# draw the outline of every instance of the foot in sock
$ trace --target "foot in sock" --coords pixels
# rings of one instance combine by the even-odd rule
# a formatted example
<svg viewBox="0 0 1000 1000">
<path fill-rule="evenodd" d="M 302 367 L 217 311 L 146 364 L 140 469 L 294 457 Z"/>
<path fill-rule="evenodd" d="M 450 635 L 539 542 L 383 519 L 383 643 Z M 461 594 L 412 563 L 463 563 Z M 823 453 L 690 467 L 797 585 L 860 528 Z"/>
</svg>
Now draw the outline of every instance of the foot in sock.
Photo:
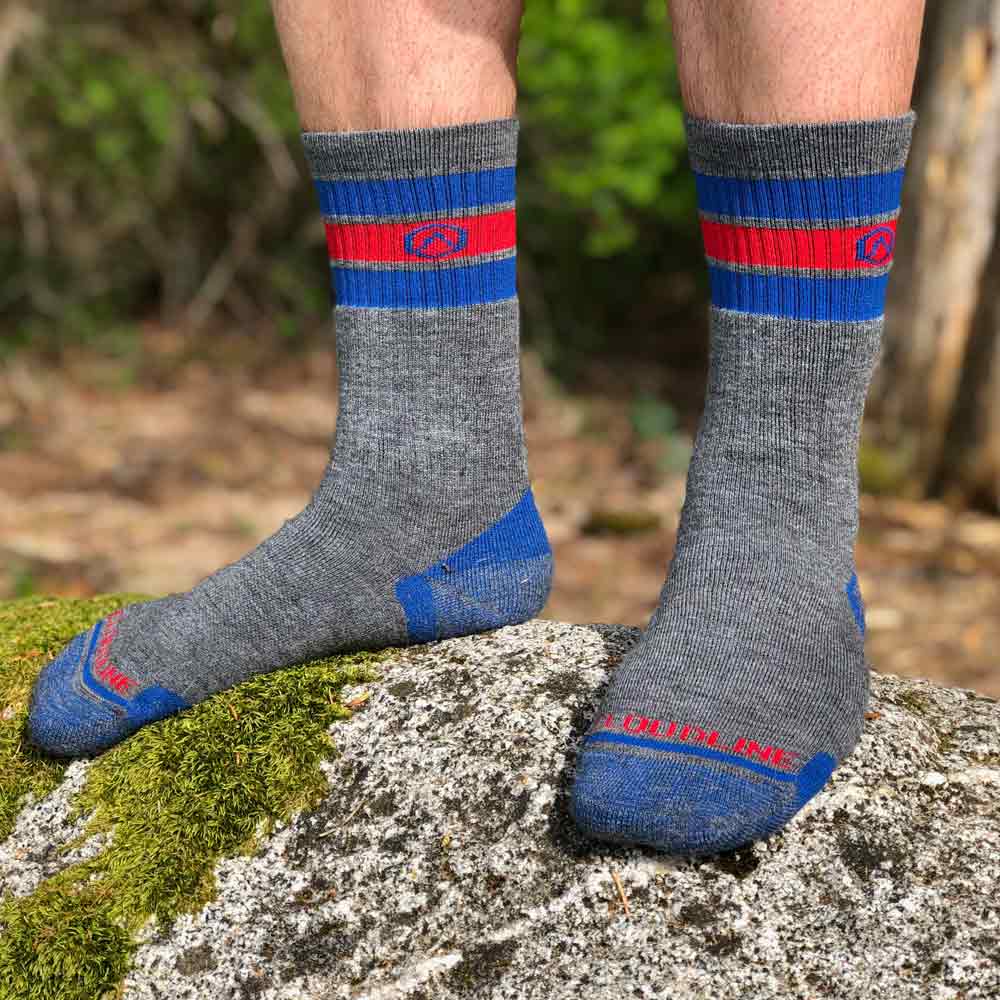
<svg viewBox="0 0 1000 1000">
<path fill-rule="evenodd" d="M 260 673 L 344 651 L 381 648 L 482 631 L 525 620 L 539 612 L 550 588 L 551 553 L 528 486 L 520 407 L 514 218 L 515 121 L 434 129 L 344 134 L 308 133 L 304 139 L 326 222 L 335 295 L 341 407 L 331 462 L 310 506 L 241 561 L 225 568 L 187 593 L 128 607 L 76 638 L 43 672 L 35 686 L 29 718 L 29 736 L 40 748 L 62 756 L 100 752 L 141 727 Z"/>
<path fill-rule="evenodd" d="M 693 456 L 674 560 L 657 609 L 644 636 L 619 667 L 581 750 L 572 797 L 573 814 L 582 831 L 599 839 L 651 845 L 678 854 L 706 854 L 736 848 L 778 831 L 818 791 L 860 738 L 868 688 L 863 644 L 864 616 L 852 556 L 857 523 L 857 446 L 865 394 L 878 355 L 885 287 L 894 244 L 901 180 L 913 121 L 907 118 L 810 126 L 737 126 L 690 120 L 689 137 L 711 278 L 712 348 L 706 407 Z"/>
</svg>

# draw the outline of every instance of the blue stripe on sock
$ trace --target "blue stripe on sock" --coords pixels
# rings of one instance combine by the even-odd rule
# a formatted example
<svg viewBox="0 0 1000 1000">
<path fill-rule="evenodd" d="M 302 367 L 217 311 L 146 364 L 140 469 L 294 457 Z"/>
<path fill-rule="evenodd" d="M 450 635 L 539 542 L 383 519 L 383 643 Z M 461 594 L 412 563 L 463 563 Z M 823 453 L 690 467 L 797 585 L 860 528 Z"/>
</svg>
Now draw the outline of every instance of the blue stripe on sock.
<svg viewBox="0 0 1000 1000">
<path fill-rule="evenodd" d="M 798 782 L 798 775 L 781 771 L 756 762 L 735 757 L 731 754 L 709 748 L 699 747 L 691 745 L 635 736 L 623 733 L 598 732 L 590 734 L 585 738 L 584 743 L 600 742 L 607 743 L 615 743 L 663 752 L 687 754 L 740 767 L 777 781 Z"/>
<path fill-rule="evenodd" d="M 400 215 L 443 215 L 453 211 L 509 203 L 515 201 L 515 168 L 510 167 L 491 170 L 401 179 L 333 181 L 319 180 L 315 182 L 323 215 L 388 217 Z"/>
<path fill-rule="evenodd" d="M 853 321 L 876 319 L 883 314 L 888 278 L 887 274 L 871 277 L 812 277 L 796 275 L 749 273 L 709 266 L 712 304 L 718 307 L 742 312 L 799 319 Z"/>
<path fill-rule="evenodd" d="M 333 267 L 332 272 L 336 305 L 376 308 L 436 308 L 468 306 L 512 298 L 516 295 L 516 258 L 512 257 L 465 267 L 418 270 L 370 270 Z"/>
<path fill-rule="evenodd" d="M 841 178 L 768 180 L 746 180 L 695 174 L 699 206 L 702 211 L 742 218 L 761 218 L 773 220 L 841 220 L 881 214 L 895 211 L 899 209 L 904 170 L 889 173 Z"/>
<path fill-rule="evenodd" d="M 395 589 L 395 595 L 404 612 L 407 625 L 407 634 L 410 641 L 418 643 L 431 641 L 437 638 L 437 617 L 434 600 L 434 595 L 429 582 L 420 574 L 398 580 Z"/>
<path fill-rule="evenodd" d="M 864 637 L 866 632 L 866 625 L 863 600 L 861 595 L 858 577 L 856 571 L 846 585 L 845 590 L 847 596 L 860 634 Z"/>
<path fill-rule="evenodd" d="M 123 708 L 128 709 L 130 705 L 128 701 L 109 689 L 99 684 L 92 674 L 91 665 L 97 643 L 104 626 L 103 620 L 93 630 L 92 639 L 84 657 L 81 673 L 82 679 L 86 687 L 99 697 L 118 705 Z"/>
</svg>

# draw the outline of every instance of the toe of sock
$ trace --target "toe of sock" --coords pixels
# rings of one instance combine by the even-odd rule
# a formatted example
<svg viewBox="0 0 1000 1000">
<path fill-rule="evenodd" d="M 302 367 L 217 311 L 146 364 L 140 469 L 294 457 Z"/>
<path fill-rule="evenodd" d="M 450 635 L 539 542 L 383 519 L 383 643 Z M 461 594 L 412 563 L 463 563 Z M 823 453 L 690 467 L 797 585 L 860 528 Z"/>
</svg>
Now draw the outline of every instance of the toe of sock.
<svg viewBox="0 0 1000 1000">
<path fill-rule="evenodd" d="M 80 693 L 73 682 L 75 671 L 84 653 L 88 633 L 81 633 L 53 660 L 40 673 L 33 690 L 27 725 L 29 739 L 34 746 L 54 756 L 71 757 L 94 752 L 112 743 L 118 720 L 112 708 Z"/>
<path fill-rule="evenodd" d="M 673 854 L 706 855 L 738 848 L 778 832 L 826 781 L 836 764 L 828 754 L 816 754 L 794 780 L 778 780 L 732 765 L 662 754 L 641 755 L 596 747 L 582 752 L 572 793 L 572 810 L 578 827 L 588 836 L 608 841 L 649 845 Z"/>
<path fill-rule="evenodd" d="M 163 718 L 187 707 L 186 702 L 171 692 L 159 687 L 148 688 L 119 707 L 102 698 L 85 694 L 77 681 L 77 671 L 87 650 L 93 631 L 78 634 L 41 672 L 33 689 L 27 724 L 28 740 L 39 749 L 56 757 L 73 757 L 95 754 L 107 749 L 124 739 L 146 724 Z"/>
</svg>

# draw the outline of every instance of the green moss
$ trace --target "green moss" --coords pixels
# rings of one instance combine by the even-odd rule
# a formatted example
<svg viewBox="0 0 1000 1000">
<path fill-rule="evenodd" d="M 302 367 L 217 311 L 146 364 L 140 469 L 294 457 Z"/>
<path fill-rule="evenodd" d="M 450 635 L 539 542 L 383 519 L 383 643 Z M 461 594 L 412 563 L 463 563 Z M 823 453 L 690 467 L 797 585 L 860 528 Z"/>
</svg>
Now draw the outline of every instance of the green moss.
<svg viewBox="0 0 1000 1000">
<path fill-rule="evenodd" d="M 134 949 L 130 933 L 111 917 L 109 895 L 100 889 L 81 885 L 67 872 L 48 881 L 30 898 L 30 905 L 0 905 L 0 918 L 5 926 L 0 942 L 0 996 L 5 1000 L 53 1000 L 65 998 L 100 1000 L 107 996 L 117 996 L 117 987 L 127 971 Z"/>
<path fill-rule="evenodd" d="M 134 932 L 151 917 L 167 922 L 179 913 L 199 909 L 214 893 L 213 867 L 220 858 L 252 849 L 257 838 L 278 822 L 318 801 L 327 783 L 319 764 L 334 753 L 326 728 L 350 714 L 336 697 L 344 684 L 374 679 L 373 667 L 389 653 L 337 657 L 259 677 L 140 732 L 95 761 L 76 806 L 90 816 L 87 833 L 111 831 L 107 846 L 94 858 L 66 869 L 26 898 L 0 902 L 0 1000 L 95 1000 L 116 987 L 129 963 Z M 5 800 L 11 816 L 24 792 L 45 793 L 58 783 L 62 768 L 29 751 L 21 742 L 25 706 L 32 679 L 43 662 L 77 631 L 124 602 L 118 597 L 91 601 L 26 601 L 0 606 L 0 622 L 10 625 L 0 664 L 0 682 L 14 709 L 3 744 Z M 8 778 L 21 790 L 15 795 L 5 793 Z"/>
</svg>

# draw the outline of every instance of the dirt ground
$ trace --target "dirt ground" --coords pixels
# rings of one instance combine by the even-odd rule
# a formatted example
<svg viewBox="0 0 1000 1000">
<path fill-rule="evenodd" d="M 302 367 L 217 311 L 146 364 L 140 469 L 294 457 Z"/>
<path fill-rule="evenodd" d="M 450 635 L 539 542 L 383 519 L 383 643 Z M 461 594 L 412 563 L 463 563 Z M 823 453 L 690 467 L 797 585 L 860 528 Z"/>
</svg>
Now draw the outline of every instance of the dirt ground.
<svg viewBox="0 0 1000 1000">
<path fill-rule="evenodd" d="M 40 592 L 71 596 L 122 590 L 154 594 L 183 589 L 239 556 L 302 507 L 322 470 L 336 410 L 333 358 L 327 349 L 282 357 L 186 359 L 184 344 L 163 333 L 146 338 L 142 363 L 81 358 L 57 368 L 19 358 L 0 368 L 0 596 Z M 641 435 L 628 400 L 558 392 L 530 354 L 525 359 L 525 404 L 535 492 L 556 552 L 556 584 L 544 616 L 576 622 L 645 623 L 661 586 L 683 497 L 683 437 Z M 877 670 L 930 678 L 1000 696 L 1000 672 L 994 662 L 1000 643 L 1000 519 L 951 511 L 944 505 L 865 496 L 858 556 L 861 584 L 868 606 L 870 659 Z"/>
</svg>

